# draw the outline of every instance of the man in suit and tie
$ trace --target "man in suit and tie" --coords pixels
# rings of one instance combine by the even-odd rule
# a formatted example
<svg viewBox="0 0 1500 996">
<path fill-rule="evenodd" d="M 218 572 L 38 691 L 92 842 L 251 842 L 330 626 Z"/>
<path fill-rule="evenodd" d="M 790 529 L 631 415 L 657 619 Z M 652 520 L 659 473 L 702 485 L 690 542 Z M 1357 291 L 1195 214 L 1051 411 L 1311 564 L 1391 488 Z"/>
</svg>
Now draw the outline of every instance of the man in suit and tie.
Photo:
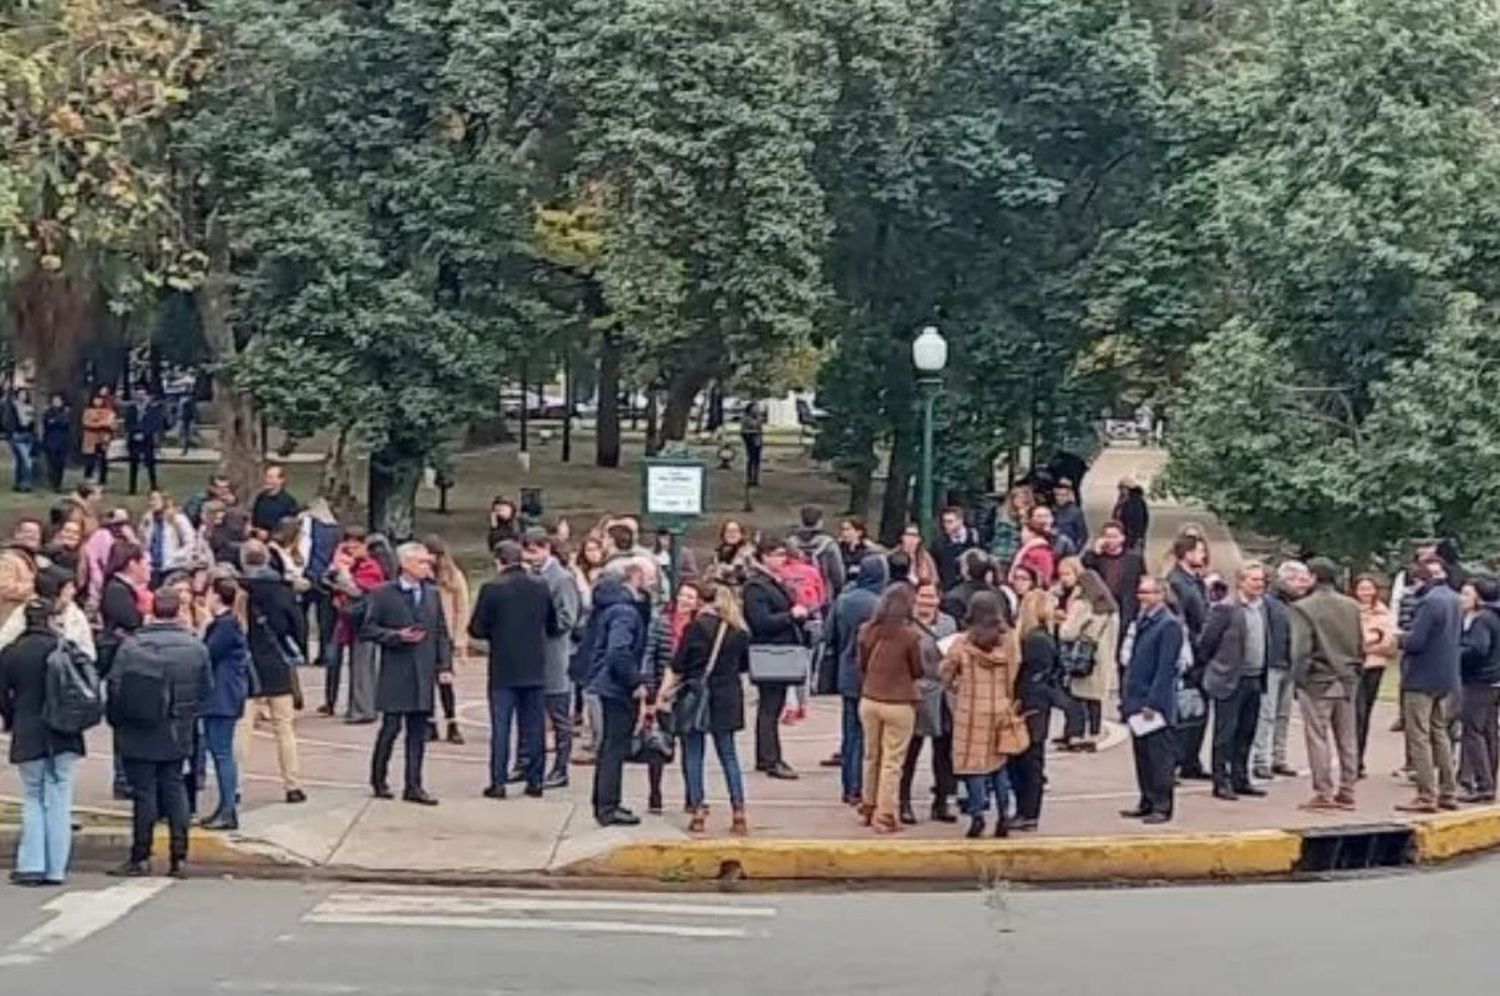
<svg viewBox="0 0 1500 996">
<path fill-rule="evenodd" d="M 381 666 L 376 695 L 376 708 L 383 716 L 372 759 L 371 782 L 375 797 L 385 799 L 393 797 L 386 778 L 397 735 L 405 726 L 405 784 L 403 800 L 432 807 L 438 803 L 422 786 L 422 770 L 435 684 L 452 682 L 452 644 L 433 579 L 433 555 L 420 543 L 404 543 L 398 549 L 399 578 L 371 592 L 361 637 L 382 647 Z"/>
</svg>

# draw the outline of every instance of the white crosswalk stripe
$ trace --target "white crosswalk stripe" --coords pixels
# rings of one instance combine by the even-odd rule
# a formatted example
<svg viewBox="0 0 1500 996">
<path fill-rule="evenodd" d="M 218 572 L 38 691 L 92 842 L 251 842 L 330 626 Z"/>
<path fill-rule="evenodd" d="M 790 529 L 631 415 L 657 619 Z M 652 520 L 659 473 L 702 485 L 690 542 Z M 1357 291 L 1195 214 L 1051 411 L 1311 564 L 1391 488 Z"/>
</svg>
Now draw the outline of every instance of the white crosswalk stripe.
<svg viewBox="0 0 1500 996">
<path fill-rule="evenodd" d="M 420 890 L 387 890 L 354 888 L 333 893 L 304 915 L 305 923 L 340 926 L 419 927 L 476 930 L 547 931 L 601 934 L 643 935 L 725 940 L 744 939 L 764 931 L 753 927 L 777 917 L 776 908 L 731 902 L 647 900 L 580 894 L 529 893 L 520 891 L 486 892 Z"/>
</svg>

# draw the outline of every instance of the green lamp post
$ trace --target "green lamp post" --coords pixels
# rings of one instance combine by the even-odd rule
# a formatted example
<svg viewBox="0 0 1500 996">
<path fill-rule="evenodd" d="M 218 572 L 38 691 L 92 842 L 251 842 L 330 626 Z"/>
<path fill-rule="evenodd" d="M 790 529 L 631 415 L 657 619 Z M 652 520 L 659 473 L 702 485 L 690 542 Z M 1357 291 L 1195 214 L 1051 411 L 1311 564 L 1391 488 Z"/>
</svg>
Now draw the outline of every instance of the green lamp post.
<svg viewBox="0 0 1500 996">
<path fill-rule="evenodd" d="M 912 356 L 917 375 L 917 383 L 923 407 L 923 421 L 920 487 L 920 509 L 922 534 L 930 546 L 935 530 L 934 457 L 934 413 L 935 403 L 942 385 L 942 373 L 947 364 L 948 345 L 936 326 L 926 326 L 912 343 Z"/>
</svg>

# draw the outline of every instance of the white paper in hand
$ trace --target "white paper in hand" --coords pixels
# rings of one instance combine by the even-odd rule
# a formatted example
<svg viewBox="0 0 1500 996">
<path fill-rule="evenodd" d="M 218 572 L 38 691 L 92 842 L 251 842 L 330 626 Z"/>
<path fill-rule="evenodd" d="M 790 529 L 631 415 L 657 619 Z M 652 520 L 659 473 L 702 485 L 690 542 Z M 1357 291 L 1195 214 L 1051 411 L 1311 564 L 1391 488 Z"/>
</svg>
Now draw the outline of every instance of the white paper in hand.
<svg viewBox="0 0 1500 996">
<path fill-rule="evenodd" d="M 1149 719 L 1141 711 L 1130 716 L 1126 722 L 1132 735 L 1138 738 L 1146 736 L 1166 727 L 1166 719 L 1159 713 L 1155 713 Z"/>
</svg>

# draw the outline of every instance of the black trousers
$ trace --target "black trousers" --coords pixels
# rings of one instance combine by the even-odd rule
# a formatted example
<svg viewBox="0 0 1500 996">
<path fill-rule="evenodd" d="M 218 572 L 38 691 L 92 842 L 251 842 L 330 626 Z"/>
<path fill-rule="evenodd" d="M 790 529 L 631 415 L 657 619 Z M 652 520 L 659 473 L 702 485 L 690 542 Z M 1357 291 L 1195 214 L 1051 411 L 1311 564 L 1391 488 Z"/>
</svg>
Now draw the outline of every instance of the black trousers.
<svg viewBox="0 0 1500 996">
<path fill-rule="evenodd" d="M 1045 767 L 1046 743 L 1050 719 L 1050 709 L 1036 709 L 1028 705 L 1027 727 L 1031 744 L 1026 751 L 1010 759 L 1006 766 L 1017 801 L 1017 819 L 1034 821 L 1040 819 L 1045 783 Z"/>
<path fill-rule="evenodd" d="M 758 435 L 750 435 L 742 434 L 742 438 L 746 452 L 746 483 L 750 486 L 759 486 L 761 474 L 763 447 L 763 437 Z"/>
<path fill-rule="evenodd" d="M 63 489 L 63 483 L 68 461 L 68 451 L 47 450 L 44 454 L 47 467 L 47 474 L 49 485 L 54 492 L 62 493 Z"/>
<path fill-rule="evenodd" d="M 146 862 L 151 856 L 154 827 L 164 815 L 169 824 L 170 858 L 174 863 L 185 859 L 188 852 L 189 808 L 184 775 L 184 759 L 161 762 L 127 759 L 122 762 L 131 791 L 133 806 L 133 823 L 130 861 L 137 863 Z"/>
<path fill-rule="evenodd" d="M 1500 720 L 1500 688 L 1476 685 L 1465 685 L 1462 689 L 1461 720 L 1462 734 L 1460 780 L 1469 782 L 1476 794 L 1493 798 L 1496 793 L 1496 775 L 1500 760 L 1500 729 L 1496 728 Z"/>
<path fill-rule="evenodd" d="M 567 778 L 571 761 L 573 733 L 572 693 L 565 693 L 548 694 L 545 699 L 547 718 L 553 728 L 554 742 L 554 759 L 548 778 Z"/>
<path fill-rule="evenodd" d="M 756 715 L 756 728 L 755 749 L 757 770 L 765 771 L 783 762 L 783 758 L 780 737 L 780 719 L 786 703 L 788 685 L 779 683 L 757 685 L 759 696 Z"/>
<path fill-rule="evenodd" d="M 1141 737 L 1133 738 L 1133 750 L 1136 775 L 1140 793 L 1139 807 L 1143 813 L 1158 813 L 1170 817 L 1173 812 L 1175 784 L 1174 771 L 1177 764 L 1177 742 L 1172 728 L 1168 727 Z"/>
<path fill-rule="evenodd" d="M 934 801 L 945 801 L 957 792 L 956 780 L 953 772 L 952 751 L 952 734 L 948 733 L 942 736 L 933 738 L 913 736 L 909 742 L 902 768 L 899 796 L 902 805 L 911 805 L 913 781 L 923 744 L 931 743 L 931 768 L 934 782 L 932 790 Z"/>
<path fill-rule="evenodd" d="M 109 467 L 108 444 L 97 446 L 86 456 L 85 469 L 85 480 L 94 479 L 103 487 L 108 484 Z"/>
<path fill-rule="evenodd" d="M 1177 751 L 1177 762 L 1180 772 L 1185 776 L 1206 774 L 1201 759 L 1203 746 L 1208 726 L 1207 717 L 1178 725 L 1173 738 Z"/>
<path fill-rule="evenodd" d="M 404 787 L 409 793 L 422 790 L 422 776 L 429 717 L 425 712 L 387 712 L 382 715 L 372 760 L 371 785 L 377 787 L 387 786 L 389 765 L 396 740 L 404 723 L 405 731 L 405 756 Z"/>
<path fill-rule="evenodd" d="M 157 474 L 157 447 L 155 439 L 144 440 L 128 440 L 127 445 L 127 454 L 129 469 L 129 493 L 135 495 L 137 491 L 139 469 L 145 466 L 151 491 L 158 489 Z"/>
<path fill-rule="evenodd" d="M 1249 759 L 1258 723 L 1261 696 L 1259 678 L 1241 678 L 1237 686 L 1227 699 L 1213 701 L 1214 731 L 1211 758 L 1211 772 L 1216 788 L 1236 789 L 1250 784 Z"/>
<path fill-rule="evenodd" d="M 596 819 L 603 819 L 620 808 L 622 803 L 623 768 L 629 752 L 631 738 L 635 725 L 636 711 L 633 703 L 629 700 L 601 697 L 602 725 L 600 742 L 596 759 L 592 803 Z"/>
<path fill-rule="evenodd" d="M 1377 700 L 1385 669 L 1381 668 L 1366 668 L 1361 671 L 1359 687 L 1356 692 L 1356 730 L 1360 771 L 1364 772 L 1364 761 L 1374 704 Z"/>
<path fill-rule="evenodd" d="M 324 703 L 331 714 L 335 712 L 340 689 L 344 658 L 347 652 L 347 647 L 334 644 L 321 656 L 326 670 Z"/>
</svg>

